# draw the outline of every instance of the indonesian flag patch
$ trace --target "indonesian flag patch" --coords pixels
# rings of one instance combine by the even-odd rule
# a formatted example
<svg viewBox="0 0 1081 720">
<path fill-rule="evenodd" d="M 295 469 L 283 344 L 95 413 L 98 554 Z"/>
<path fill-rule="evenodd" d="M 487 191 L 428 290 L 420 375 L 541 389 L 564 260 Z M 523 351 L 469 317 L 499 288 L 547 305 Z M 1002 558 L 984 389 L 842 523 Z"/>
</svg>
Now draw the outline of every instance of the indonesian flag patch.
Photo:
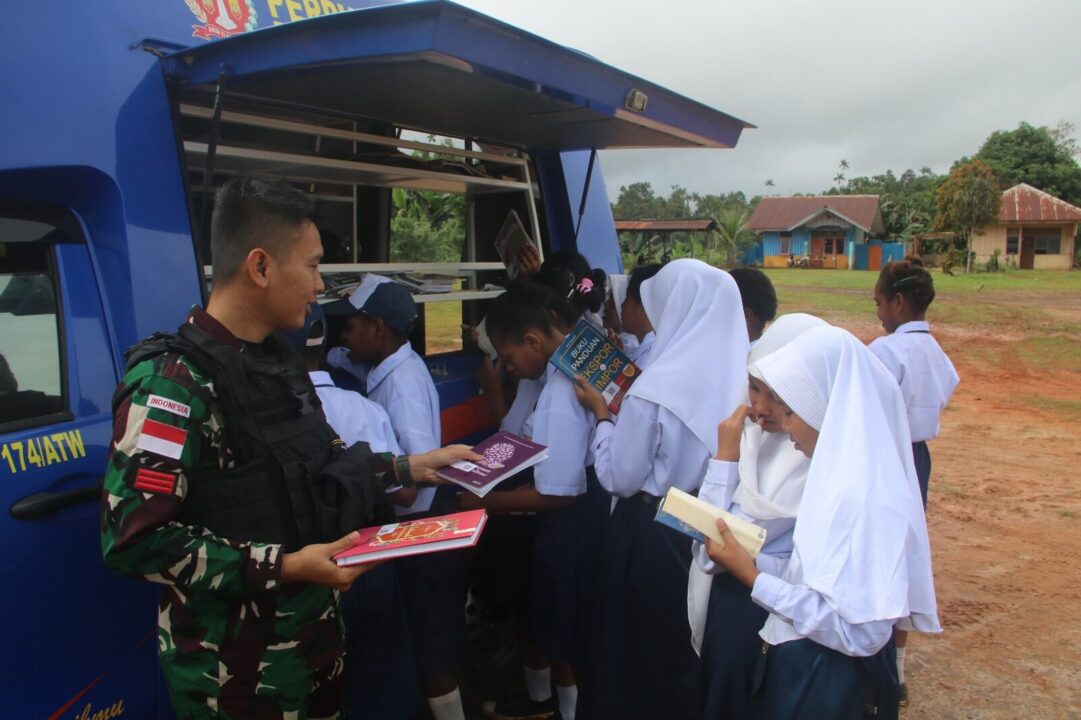
<svg viewBox="0 0 1081 720">
<path fill-rule="evenodd" d="M 189 431 L 153 420 L 148 419 L 144 421 L 136 447 L 143 450 L 176 460 L 180 459 L 188 432 Z"/>
<path fill-rule="evenodd" d="M 177 476 L 172 473 L 163 472 L 152 470 L 145 468 L 140 468 L 137 472 L 134 479 L 134 488 L 144 492 L 172 495 L 176 486 L 177 480 Z"/>
</svg>

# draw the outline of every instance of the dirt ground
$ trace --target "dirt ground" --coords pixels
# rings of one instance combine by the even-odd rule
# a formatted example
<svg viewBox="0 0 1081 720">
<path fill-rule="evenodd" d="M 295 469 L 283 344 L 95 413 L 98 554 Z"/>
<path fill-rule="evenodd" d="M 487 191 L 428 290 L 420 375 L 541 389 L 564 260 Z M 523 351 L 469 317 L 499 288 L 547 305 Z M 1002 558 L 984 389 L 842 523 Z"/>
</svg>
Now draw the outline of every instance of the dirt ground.
<svg viewBox="0 0 1081 720">
<path fill-rule="evenodd" d="M 943 634 L 911 637 L 905 672 L 912 702 L 901 714 L 907 720 L 968 718 L 1081 718 L 1081 572 L 1076 554 L 1081 541 L 1081 449 L 1076 432 L 1081 418 L 1081 341 L 1081 293 L 1061 298 L 1049 309 L 1046 294 L 979 297 L 979 302 L 1038 306 L 1051 322 L 1066 321 L 1066 332 L 1021 321 L 989 328 L 947 323 L 934 324 L 934 333 L 955 364 L 963 380 L 942 419 L 942 434 L 931 445 L 933 464 L 927 513 Z M 849 317 L 836 319 L 866 341 L 882 333 L 872 314 L 865 323 Z M 1046 359 L 1019 351 L 1026 341 L 1047 342 L 1049 336 L 1058 349 Z"/>
</svg>

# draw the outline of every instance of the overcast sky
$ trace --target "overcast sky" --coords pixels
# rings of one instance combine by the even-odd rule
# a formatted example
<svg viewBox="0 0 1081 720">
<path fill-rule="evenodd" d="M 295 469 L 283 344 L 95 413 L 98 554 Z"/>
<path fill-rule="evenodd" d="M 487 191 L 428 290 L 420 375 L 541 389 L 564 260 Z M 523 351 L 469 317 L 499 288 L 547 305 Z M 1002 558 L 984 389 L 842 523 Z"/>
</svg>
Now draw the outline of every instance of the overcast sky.
<svg viewBox="0 0 1081 720">
<path fill-rule="evenodd" d="M 740 190 L 748 195 L 820 192 L 830 187 L 842 157 L 850 164 L 849 177 L 928 166 L 943 174 L 958 157 L 974 153 L 993 130 L 1015 128 L 1019 122 L 1052 126 L 1064 119 L 1081 126 L 1081 0 L 753 0 L 533 0 L 460 0 L 463 4 L 583 52 L 758 126 L 744 132 L 735 150 L 613 151 L 601 153 L 609 195 L 614 200 L 621 185 L 644 179 L 665 195 L 674 183 L 708 195 Z M 775 188 L 765 188 L 766 178 L 774 179 Z"/>
</svg>

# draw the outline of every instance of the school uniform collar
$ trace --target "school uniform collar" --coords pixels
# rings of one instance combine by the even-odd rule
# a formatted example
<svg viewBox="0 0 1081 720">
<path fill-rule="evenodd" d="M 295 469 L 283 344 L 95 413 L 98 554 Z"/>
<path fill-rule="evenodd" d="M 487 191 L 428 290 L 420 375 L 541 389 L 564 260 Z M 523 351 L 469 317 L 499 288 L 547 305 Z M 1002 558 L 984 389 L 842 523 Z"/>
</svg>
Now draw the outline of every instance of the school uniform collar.
<svg viewBox="0 0 1081 720">
<path fill-rule="evenodd" d="M 366 387 L 369 394 L 393 371 L 403 363 L 413 352 L 410 341 L 406 341 L 400 348 L 381 362 L 370 371 L 367 376 Z"/>
<path fill-rule="evenodd" d="M 910 321 L 898 326 L 894 333 L 930 333 L 929 327 L 929 323 L 925 321 Z"/>
<path fill-rule="evenodd" d="M 336 387 L 333 382 L 330 373 L 325 371 L 311 371 L 309 374 L 313 385 L 317 388 L 322 387 Z"/>
</svg>

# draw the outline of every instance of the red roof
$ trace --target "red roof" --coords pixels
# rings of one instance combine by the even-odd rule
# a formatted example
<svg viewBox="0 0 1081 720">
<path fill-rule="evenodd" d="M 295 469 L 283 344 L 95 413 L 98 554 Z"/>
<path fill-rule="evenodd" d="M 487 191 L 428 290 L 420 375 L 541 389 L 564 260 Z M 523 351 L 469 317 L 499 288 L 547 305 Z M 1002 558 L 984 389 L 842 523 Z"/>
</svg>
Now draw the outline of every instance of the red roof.
<svg viewBox="0 0 1081 720">
<path fill-rule="evenodd" d="M 1000 223 L 1072 223 L 1081 222 L 1081 209 L 1029 185 L 1021 183 L 1003 192 L 999 218 Z"/>
<path fill-rule="evenodd" d="M 789 231 L 803 224 L 824 211 L 828 210 L 868 232 L 875 234 L 884 232 L 884 225 L 880 211 L 878 195 L 833 195 L 829 196 L 773 197 L 762 198 L 748 222 L 748 227 L 755 232 L 774 231 Z"/>
<path fill-rule="evenodd" d="M 715 223 L 711 218 L 701 219 L 653 220 L 615 220 L 615 230 L 620 231 L 650 231 L 667 232 L 690 231 L 705 231 L 715 228 Z"/>
</svg>

